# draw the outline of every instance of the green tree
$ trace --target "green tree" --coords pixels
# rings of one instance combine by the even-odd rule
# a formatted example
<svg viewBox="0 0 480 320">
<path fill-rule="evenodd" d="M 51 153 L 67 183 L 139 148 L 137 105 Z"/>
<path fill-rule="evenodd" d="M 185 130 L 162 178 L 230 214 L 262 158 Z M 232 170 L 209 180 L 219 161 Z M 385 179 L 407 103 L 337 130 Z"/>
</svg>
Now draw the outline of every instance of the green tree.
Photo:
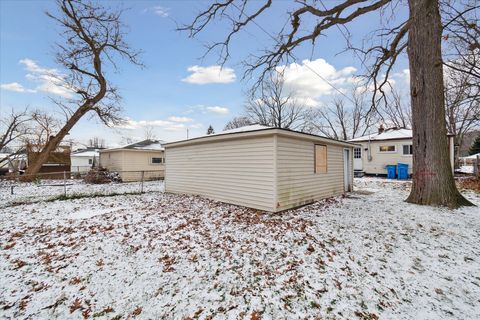
<svg viewBox="0 0 480 320">
<path fill-rule="evenodd" d="M 215 133 L 213 127 L 210 125 L 207 130 L 207 135 L 214 134 Z"/>
<path fill-rule="evenodd" d="M 469 150 L 469 154 L 472 155 L 480 153 L 480 135 L 475 138 L 475 139 Z"/>
</svg>

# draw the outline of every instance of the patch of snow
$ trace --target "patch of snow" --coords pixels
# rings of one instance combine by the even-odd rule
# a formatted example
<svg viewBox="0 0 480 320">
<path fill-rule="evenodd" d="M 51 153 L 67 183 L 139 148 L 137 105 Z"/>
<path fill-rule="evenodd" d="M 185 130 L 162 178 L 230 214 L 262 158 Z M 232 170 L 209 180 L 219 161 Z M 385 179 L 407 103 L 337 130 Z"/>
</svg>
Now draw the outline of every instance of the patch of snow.
<svg viewBox="0 0 480 320">
<path fill-rule="evenodd" d="M 137 146 L 133 147 L 133 149 L 142 150 L 158 150 L 163 151 L 164 149 L 163 145 L 162 144 L 157 142 L 158 143 L 153 143 L 148 145 L 142 146 Z"/>
<path fill-rule="evenodd" d="M 408 129 L 388 129 L 381 133 L 376 133 L 348 140 L 350 142 L 360 141 L 373 140 L 371 141 L 378 140 L 401 139 L 411 139 L 412 137 L 412 130 Z"/>
<path fill-rule="evenodd" d="M 94 318 L 99 319 L 123 318 L 166 319 L 198 318 L 203 319 L 250 319 L 257 315 L 263 319 L 376 319 L 480 319 L 478 300 L 480 296 L 480 211 L 478 206 L 453 210 L 404 203 L 412 183 L 373 178 L 355 179 L 355 192 L 345 197 L 332 198 L 297 209 L 271 214 L 193 196 L 159 193 L 49 202 L 5 208 L 0 211 L 0 313 L 3 318 L 70 319 Z M 84 219 L 69 219 L 76 213 L 84 211 L 99 213 Z M 480 206 L 480 194 L 465 191 L 466 198 Z"/>
<path fill-rule="evenodd" d="M 472 173 L 473 175 L 474 169 L 473 165 L 464 165 L 466 166 L 461 166 L 458 171 L 458 172 L 465 173 Z"/>
</svg>

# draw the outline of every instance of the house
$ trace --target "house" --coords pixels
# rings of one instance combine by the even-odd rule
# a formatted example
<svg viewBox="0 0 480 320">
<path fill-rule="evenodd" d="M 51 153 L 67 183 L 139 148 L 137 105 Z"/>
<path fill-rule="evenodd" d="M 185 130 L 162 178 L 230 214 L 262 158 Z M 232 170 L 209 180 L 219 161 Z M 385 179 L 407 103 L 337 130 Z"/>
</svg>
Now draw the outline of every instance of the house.
<svg viewBox="0 0 480 320">
<path fill-rule="evenodd" d="M 54 151 L 49 153 L 47 160 L 42 165 L 37 175 L 42 178 L 59 179 L 63 179 L 66 173 L 71 171 L 71 158 L 70 160 L 71 147 L 68 145 L 59 145 Z M 35 161 L 43 147 L 44 146 L 39 145 L 27 144 L 27 166 Z"/>
<path fill-rule="evenodd" d="M 403 128 L 395 128 L 385 129 L 381 125 L 377 133 L 364 136 L 349 140 L 349 142 L 359 144 L 354 150 L 354 169 L 356 174 L 381 175 L 387 175 L 386 165 L 395 165 L 399 163 L 409 164 L 409 174 L 412 174 L 412 169 L 413 161 L 412 156 L 413 152 L 412 141 L 412 130 Z M 454 166 L 454 135 L 448 135 L 449 151 L 452 168 L 452 173 Z"/>
<path fill-rule="evenodd" d="M 99 161 L 99 157 L 101 148 L 87 148 L 85 149 L 81 149 L 74 151 L 71 155 L 71 169 L 72 173 L 76 173 L 87 172 L 93 167 L 98 166 Z"/>
<path fill-rule="evenodd" d="M 353 178 L 353 163 L 352 158 L 353 144 L 319 136 L 282 129 L 253 125 L 200 137 L 165 144 L 166 166 L 165 189 L 168 192 L 200 195 L 224 202 L 272 212 L 276 212 L 310 203 L 320 199 L 342 194 L 352 190 Z"/>
<path fill-rule="evenodd" d="M 4 175 L 8 173 L 22 171 L 26 168 L 27 164 L 27 158 L 25 149 L 15 152 L 11 150 L 7 149 L 2 149 L 4 150 L 0 150 L 0 175 Z"/>
<path fill-rule="evenodd" d="M 480 158 L 480 153 L 475 154 L 459 158 L 461 165 L 465 166 L 468 165 L 473 165 L 478 157 Z"/>
<path fill-rule="evenodd" d="M 122 147 L 100 150 L 100 166 L 109 170 L 118 172 L 123 181 L 139 181 L 143 179 L 148 180 L 164 178 L 165 167 L 164 146 L 165 142 L 160 140 L 145 140 Z"/>
</svg>

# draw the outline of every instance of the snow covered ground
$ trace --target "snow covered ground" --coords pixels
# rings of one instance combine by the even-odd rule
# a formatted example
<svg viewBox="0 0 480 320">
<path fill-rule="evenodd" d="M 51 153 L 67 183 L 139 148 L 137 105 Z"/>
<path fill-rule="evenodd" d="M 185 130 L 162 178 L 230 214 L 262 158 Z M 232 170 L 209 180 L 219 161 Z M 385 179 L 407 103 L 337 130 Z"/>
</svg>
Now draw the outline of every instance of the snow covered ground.
<svg viewBox="0 0 480 320">
<path fill-rule="evenodd" d="M 459 170 L 458 171 L 458 172 L 467 173 L 472 173 L 474 172 L 474 168 L 473 165 L 468 165 L 470 166 L 465 165 L 467 166 L 461 166 Z"/>
<path fill-rule="evenodd" d="M 16 203 L 34 202 L 38 201 L 45 200 L 64 195 L 63 180 L 42 180 L 41 183 L 6 181 L 0 181 L 0 208 Z M 110 183 L 106 184 L 85 184 L 83 180 L 71 179 L 66 181 L 67 196 L 78 195 L 104 195 L 130 193 L 136 193 L 141 191 L 141 182 Z M 144 192 L 160 191 L 164 190 L 163 180 L 145 181 L 143 188 Z M 13 186 L 13 195 L 10 187 Z"/>
<path fill-rule="evenodd" d="M 269 214 L 191 196 L 153 193 L 38 203 L 0 209 L 0 318 L 15 319 L 29 318 L 36 319 L 124 319 L 136 317 L 142 319 L 471 319 L 480 319 L 480 211 L 479 207 L 454 210 L 418 206 L 401 202 L 407 196 L 410 183 L 371 178 L 355 179 L 356 191 L 346 198 L 330 199 L 278 214 Z M 480 206 L 480 194 L 464 192 L 470 200 Z"/>
</svg>

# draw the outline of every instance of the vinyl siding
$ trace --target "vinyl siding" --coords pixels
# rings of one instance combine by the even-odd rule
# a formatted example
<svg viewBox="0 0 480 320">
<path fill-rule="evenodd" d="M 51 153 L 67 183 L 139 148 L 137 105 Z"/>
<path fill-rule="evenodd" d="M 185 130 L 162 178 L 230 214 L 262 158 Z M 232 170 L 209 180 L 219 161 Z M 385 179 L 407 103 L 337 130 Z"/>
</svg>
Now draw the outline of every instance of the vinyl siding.
<svg viewBox="0 0 480 320">
<path fill-rule="evenodd" d="M 398 163 L 404 163 L 409 165 L 409 172 L 411 175 L 412 171 L 413 157 L 410 155 L 403 155 L 403 145 L 412 144 L 412 139 L 401 140 L 379 141 L 380 142 L 373 141 L 370 143 L 371 153 L 371 160 L 368 159 L 369 152 L 364 149 L 369 148 L 369 142 L 362 142 L 362 157 L 363 171 L 368 174 L 387 174 L 386 165 L 395 165 Z M 379 152 L 379 146 L 385 146 L 388 145 L 396 145 L 396 152 Z"/>
<path fill-rule="evenodd" d="M 277 211 L 291 208 L 305 204 L 324 198 L 344 193 L 343 168 L 343 152 L 345 147 L 323 142 L 279 136 L 277 142 Z M 315 173 L 315 144 L 322 144 L 327 146 L 327 173 Z M 351 146 L 350 149 L 350 182 L 351 186 L 353 183 L 353 156 Z"/>
<path fill-rule="evenodd" d="M 204 142 L 181 146 L 166 146 L 166 179 L 165 184 L 167 192 L 192 194 L 205 196 L 220 201 L 268 211 L 274 211 L 274 135 L 265 136 Z"/>
<path fill-rule="evenodd" d="M 100 157 L 100 161 L 101 165 L 111 171 L 118 171 L 123 181 L 140 181 L 142 177 L 141 171 L 144 171 L 144 179 L 149 180 L 163 178 L 165 170 L 165 164 L 151 164 L 151 157 L 164 157 L 164 151 L 141 151 L 121 150 L 119 151 L 102 151 Z"/>
</svg>

